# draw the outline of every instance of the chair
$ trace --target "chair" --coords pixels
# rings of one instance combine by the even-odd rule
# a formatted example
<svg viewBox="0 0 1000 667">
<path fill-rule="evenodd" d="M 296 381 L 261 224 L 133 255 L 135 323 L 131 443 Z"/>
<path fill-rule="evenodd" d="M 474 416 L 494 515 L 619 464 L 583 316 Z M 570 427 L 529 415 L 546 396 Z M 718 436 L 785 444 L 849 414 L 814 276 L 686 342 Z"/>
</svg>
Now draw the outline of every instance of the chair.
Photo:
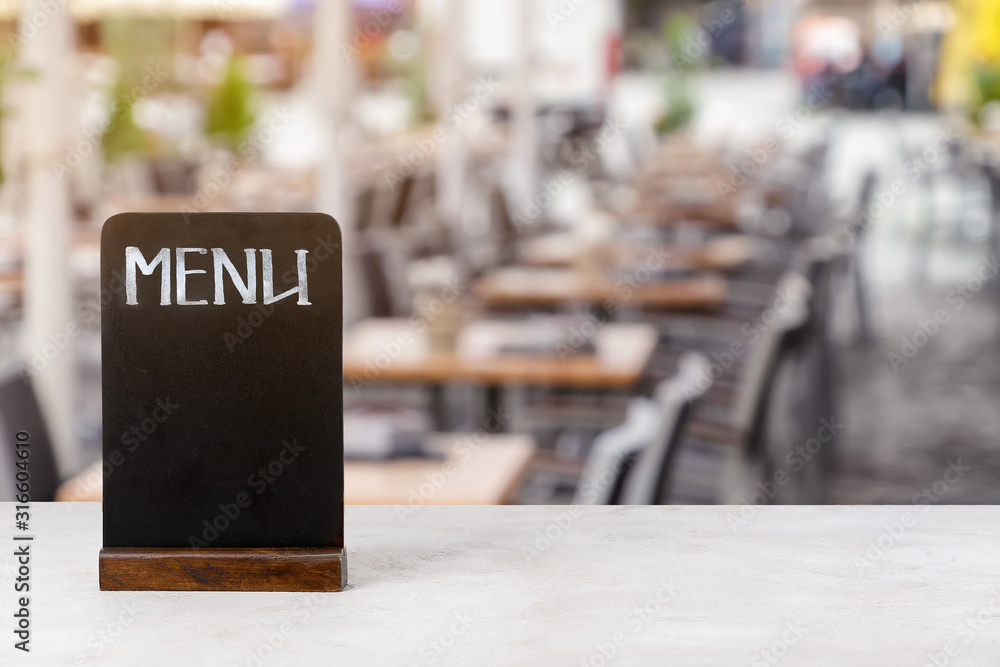
<svg viewBox="0 0 1000 667">
<path fill-rule="evenodd" d="M 416 180 L 414 176 L 410 175 L 405 178 L 400 185 L 389 219 L 389 223 L 392 228 L 397 229 L 401 227 L 408 216 L 412 207 L 413 193 Z"/>
<path fill-rule="evenodd" d="M 731 446 L 728 478 L 723 482 L 723 502 L 741 500 L 757 481 L 770 479 L 793 447 L 804 442 L 816 432 L 822 419 L 836 417 L 833 351 L 829 336 L 832 268 L 844 257 L 847 250 L 841 236 L 831 235 L 810 239 L 801 244 L 793 262 L 793 268 L 785 273 L 777 286 L 777 296 L 770 308 L 772 319 L 770 325 L 758 330 L 758 336 L 745 355 L 732 392 L 709 391 L 699 407 L 699 414 L 690 421 L 686 435 L 697 444 L 726 444 Z M 796 482 L 787 493 L 797 488 L 812 501 L 820 499 L 825 488 L 824 475 L 832 450 L 831 441 L 808 471 L 796 476 Z M 716 399 L 718 395 L 725 399 L 721 405 Z"/>
<path fill-rule="evenodd" d="M 652 399 L 637 397 L 628 401 L 626 421 L 621 425 L 604 432 L 596 438 L 586 462 L 572 504 L 591 505 L 619 505 L 623 495 L 625 481 L 641 450 L 651 445 L 664 420 L 662 411 Z"/>
<path fill-rule="evenodd" d="M 513 264 L 516 259 L 516 245 L 522 232 L 515 223 L 511 214 L 507 196 L 501 187 L 495 186 L 489 194 L 489 213 L 490 227 L 494 235 L 498 248 L 498 263 L 502 265 Z"/>
<path fill-rule="evenodd" d="M 767 436 L 768 418 L 772 408 L 774 391 L 779 372 L 796 351 L 803 339 L 809 319 L 809 304 L 811 288 L 807 279 L 797 272 L 788 271 L 779 282 L 778 291 L 782 298 L 772 306 L 778 318 L 769 326 L 760 331 L 759 337 L 750 347 L 741 367 L 727 417 L 723 420 L 699 418 L 692 420 L 685 435 L 697 441 L 727 444 L 731 447 L 727 472 L 722 481 L 722 502 L 735 502 L 757 481 L 765 477 L 773 466 L 774 454 L 768 446 Z M 715 405 L 716 410 L 726 410 Z"/>
<path fill-rule="evenodd" d="M 356 232 L 361 233 L 365 233 L 374 226 L 377 191 L 373 186 L 365 186 L 360 189 L 356 196 Z"/>
<path fill-rule="evenodd" d="M 987 182 L 990 204 L 989 208 L 990 224 L 990 238 L 989 245 L 991 257 L 1000 254 L 1000 170 L 994 158 L 990 157 L 984 160 L 981 167 Z M 994 281 L 994 291 L 1000 296 L 1000 281 Z"/>
<path fill-rule="evenodd" d="M 859 219 L 856 231 L 852 234 L 855 240 L 851 245 L 847 258 L 849 272 L 854 288 L 858 330 L 858 340 L 863 343 L 871 340 L 871 326 L 867 293 L 862 273 L 860 251 L 860 242 L 867 230 L 865 225 Z M 857 208 L 859 215 L 864 214 L 868 209 L 874 198 L 877 175 L 874 169 L 867 172 L 863 178 L 859 193 Z"/>
<path fill-rule="evenodd" d="M 700 354 L 690 352 L 680 360 L 678 374 L 658 385 L 652 399 L 637 397 L 629 401 L 625 423 L 598 436 L 588 457 L 574 500 L 574 504 L 657 504 L 665 499 L 677 442 L 691 404 L 701 395 L 700 381 L 708 371 L 708 360 Z"/>
<path fill-rule="evenodd" d="M 173 195 L 192 196 L 196 194 L 196 180 L 195 176 L 196 166 L 193 162 L 178 158 L 157 158 L 149 160 L 149 167 L 152 184 L 156 193 L 162 195 Z"/>
<path fill-rule="evenodd" d="M 547 219 L 543 211 L 537 217 L 530 219 L 523 216 L 519 224 L 512 212 L 510 199 L 507 193 L 499 184 L 491 188 L 488 197 L 489 224 L 492 236 L 498 247 L 498 264 L 507 265 L 517 262 L 517 245 L 520 241 L 537 237 L 556 230 L 557 226 Z"/>
<path fill-rule="evenodd" d="M 371 317 L 391 317 L 396 311 L 396 300 L 393 295 L 390 278 L 385 265 L 385 259 L 380 251 L 372 247 L 366 247 L 359 252 L 359 262 L 368 292 Z"/>
<path fill-rule="evenodd" d="M 4 452 L 0 456 L 0 500 L 14 500 L 16 493 L 16 474 L 20 470 L 14 465 L 18 460 L 16 452 L 16 433 L 23 431 L 29 433 L 30 455 L 28 468 L 30 489 L 30 501 L 35 502 L 53 501 L 60 481 L 53 447 L 36 394 L 28 377 L 22 377 L 20 373 L 12 372 L 0 384 L 0 421 L 3 427 Z"/>
<path fill-rule="evenodd" d="M 832 281 L 835 267 L 848 257 L 850 248 L 839 235 L 814 238 L 803 247 L 801 255 L 804 264 L 803 273 L 809 281 L 810 293 L 807 321 L 795 344 L 795 348 L 787 353 L 786 366 L 793 367 L 800 385 L 792 390 L 794 396 L 799 397 L 799 404 L 793 411 L 793 437 L 796 443 L 803 443 L 813 437 L 824 419 L 834 419 L 838 416 L 834 351 L 830 335 L 829 320 L 833 302 Z M 836 439 L 834 434 L 816 457 L 816 463 L 803 470 L 799 477 L 801 493 L 795 502 L 820 502 L 825 500 L 827 471 L 831 466 Z"/>
<path fill-rule="evenodd" d="M 744 455 L 742 472 L 750 484 L 771 478 L 793 446 L 806 441 L 819 426 L 821 419 L 835 417 L 835 399 L 832 354 L 828 333 L 831 276 L 834 263 L 843 256 L 843 246 L 833 237 L 819 237 L 805 243 L 797 259 L 798 271 L 788 272 L 779 289 L 791 306 L 758 341 L 760 349 L 748 359 L 732 414 L 732 423 L 739 449 Z M 796 487 L 814 501 L 821 499 L 825 491 L 824 475 L 832 449 L 832 442 L 814 464 L 798 476 Z M 782 377 L 791 388 L 789 399 L 794 405 L 777 403 Z M 777 426 L 784 426 L 790 441 L 783 442 L 776 436 Z M 733 490 L 740 490 L 742 486 L 737 479 Z"/>
<path fill-rule="evenodd" d="M 809 280 L 811 291 L 806 337 L 807 343 L 813 345 L 816 353 L 816 381 L 820 390 L 816 407 L 819 417 L 832 415 L 835 411 L 835 397 L 832 389 L 835 383 L 833 357 L 833 347 L 831 343 L 829 319 L 833 300 L 832 286 L 834 269 L 843 259 L 848 258 L 851 249 L 839 236 L 826 236 L 813 239 L 803 247 L 801 257 L 804 264 L 803 274 Z"/>
<path fill-rule="evenodd" d="M 778 289 L 782 297 L 781 305 L 786 307 L 783 313 L 778 311 L 779 306 L 777 300 L 774 308 L 778 315 L 774 325 L 765 329 L 749 354 L 743 367 L 732 409 L 730 425 L 740 450 L 753 454 L 760 453 L 764 445 L 765 424 L 775 377 L 782 361 L 793 347 L 809 320 L 809 299 L 812 291 L 805 277 L 795 272 L 789 272 L 780 280 Z"/>
<path fill-rule="evenodd" d="M 708 359 L 701 354 L 689 353 L 681 358 L 677 375 L 659 384 L 654 393 L 654 399 L 661 411 L 663 419 L 658 432 L 650 445 L 641 451 L 625 482 L 623 497 L 625 504 L 665 504 L 668 497 L 671 475 L 681 433 L 693 403 L 700 398 L 711 383 L 707 381 L 710 371 Z"/>
<path fill-rule="evenodd" d="M 414 224 L 419 208 L 433 201 L 435 195 L 436 187 L 433 172 L 417 172 L 404 178 L 398 188 L 388 219 L 389 226 L 393 229 L 398 229 Z"/>
</svg>

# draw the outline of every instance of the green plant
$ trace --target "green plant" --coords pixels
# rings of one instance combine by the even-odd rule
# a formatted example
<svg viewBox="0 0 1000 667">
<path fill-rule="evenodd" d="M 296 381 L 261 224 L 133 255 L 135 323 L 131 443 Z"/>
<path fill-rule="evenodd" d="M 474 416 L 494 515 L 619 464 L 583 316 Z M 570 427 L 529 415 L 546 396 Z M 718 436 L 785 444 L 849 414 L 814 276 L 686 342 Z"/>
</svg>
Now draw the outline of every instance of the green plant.
<svg viewBox="0 0 1000 667">
<path fill-rule="evenodd" d="M 691 36 L 696 30 L 696 25 L 691 17 L 681 12 L 670 17 L 664 24 L 663 37 L 675 69 L 667 75 L 665 93 L 668 109 L 657 125 L 656 130 L 659 135 L 667 134 L 688 124 L 694 115 L 695 107 L 687 70 L 698 65 L 697 59 L 690 58 L 684 49 L 685 45 L 691 43 Z"/>
<path fill-rule="evenodd" d="M 234 152 L 255 122 L 255 114 L 252 103 L 254 89 L 253 85 L 245 75 L 239 62 L 234 58 L 229 60 L 222 78 L 219 83 L 210 93 L 208 102 L 206 122 L 206 132 L 209 137 L 221 143 Z"/>
<path fill-rule="evenodd" d="M 680 56 L 685 54 L 685 44 L 692 44 L 691 40 L 697 29 L 695 21 L 686 13 L 675 13 L 665 20 L 663 26 L 663 37 L 670 54 Z"/>
<path fill-rule="evenodd" d="M 99 25 L 100 41 L 117 66 L 116 81 L 110 92 L 112 102 L 107 126 L 103 130 L 101 139 L 105 162 L 111 164 L 130 154 L 149 152 L 155 145 L 153 141 L 154 137 L 135 122 L 134 110 L 138 98 L 151 95 L 154 90 L 146 82 L 150 68 L 157 64 L 168 63 L 172 57 L 173 41 L 175 26 L 169 22 L 131 17 L 114 17 L 102 20 Z M 155 90 L 171 85 L 169 80 L 161 82 L 156 80 Z"/>
<path fill-rule="evenodd" d="M 973 93 L 970 103 L 969 113 L 971 121 L 976 125 L 980 125 L 982 108 L 991 102 L 1000 102 L 1000 61 L 974 64 L 972 72 Z"/>
<path fill-rule="evenodd" d="M 130 88 L 120 79 L 113 89 L 113 101 L 108 124 L 103 133 L 101 139 L 105 162 L 110 164 L 116 162 L 125 155 L 142 151 L 147 147 L 146 134 L 134 121 L 134 100 L 130 93 Z"/>
<path fill-rule="evenodd" d="M 666 91 L 668 109 L 657 125 L 656 130 L 658 134 L 664 135 L 687 125 L 690 121 L 694 113 L 694 103 L 688 79 L 681 75 L 672 75 L 667 78 Z"/>
</svg>

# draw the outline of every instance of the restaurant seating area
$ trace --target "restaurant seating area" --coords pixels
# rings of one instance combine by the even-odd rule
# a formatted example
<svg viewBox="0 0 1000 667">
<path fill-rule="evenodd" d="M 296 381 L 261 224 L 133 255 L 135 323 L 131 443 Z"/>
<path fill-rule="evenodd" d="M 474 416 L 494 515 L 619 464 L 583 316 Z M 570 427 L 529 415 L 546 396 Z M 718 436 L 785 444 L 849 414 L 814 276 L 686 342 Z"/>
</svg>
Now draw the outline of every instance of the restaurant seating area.
<svg viewBox="0 0 1000 667">
<path fill-rule="evenodd" d="M 118 212 L 323 211 L 335 216 L 343 230 L 344 278 L 343 378 L 345 459 L 347 504 L 387 504 L 409 511 L 426 504 L 811 504 L 907 502 L 959 458 L 976 464 L 944 501 L 999 501 L 1000 467 L 994 463 L 1000 303 L 993 265 L 1000 246 L 1000 171 L 991 127 L 967 123 L 953 107 L 930 108 L 928 83 L 897 97 L 892 75 L 864 95 L 816 64 L 788 37 L 779 63 L 764 49 L 725 60 L 721 42 L 691 70 L 680 65 L 668 25 L 681 14 L 709 21 L 711 8 L 642 8 L 633 3 L 597 0 L 562 34 L 527 2 L 503 10 L 447 1 L 382 10 L 378 2 L 246 6 L 221 19 L 204 7 L 185 16 L 102 13 L 61 17 L 72 40 L 39 43 L 21 54 L 34 77 L 11 77 L 11 93 L 40 87 L 59 108 L 84 110 L 58 137 L 39 129 L 24 103 L 5 117 L 5 179 L 0 196 L 0 347 L 9 368 L 0 409 L 36 413 L 47 479 L 38 492 L 59 500 L 98 500 L 114 464 L 102 459 L 100 313 L 100 236 L 104 220 Z M 238 346 L 269 321 L 265 310 L 232 323 L 231 340 Z M 71 87 L 49 53 L 67 55 L 80 79 Z M 527 33 L 542 46 L 514 48 Z M 494 21 L 500 46 L 487 54 Z M 142 77 L 163 67 L 163 84 Z M 4 27 L 17 35 L 16 15 Z"/>
<path fill-rule="evenodd" d="M 575 502 L 608 504 L 829 503 L 844 419 L 838 400 L 851 379 L 841 377 L 838 359 L 869 344 L 873 335 L 868 290 L 859 256 L 864 242 L 852 219 L 823 199 L 824 157 L 832 151 L 820 142 L 786 154 L 748 180 L 725 211 L 713 191 L 724 174 L 719 157 L 693 147 L 685 137 L 669 141 L 630 179 L 618 182 L 600 171 L 587 177 L 590 189 L 628 188 L 632 198 L 593 207 L 601 230 L 579 229 L 549 221 L 518 231 L 507 204 L 490 207 L 491 262 L 477 262 L 460 251 L 462 240 L 442 244 L 449 252 L 429 257 L 422 239 L 406 244 L 406 225 L 379 250 L 365 249 L 371 314 L 346 331 L 345 380 L 349 409 L 385 414 L 423 410 L 428 430 L 529 433 L 537 449 L 506 501 L 533 504 Z M 434 206 L 429 186 L 424 202 L 401 192 L 395 205 L 382 206 L 394 215 L 365 227 L 372 234 L 394 228 L 400 209 Z M 439 272 L 437 283 L 409 284 L 389 268 L 402 264 L 410 271 Z M 860 181 L 854 211 L 865 210 L 874 193 L 875 175 L 869 170 Z M 672 174 L 684 168 L 684 190 L 670 198 Z M 842 329 L 834 332 L 835 309 Z"/>
</svg>

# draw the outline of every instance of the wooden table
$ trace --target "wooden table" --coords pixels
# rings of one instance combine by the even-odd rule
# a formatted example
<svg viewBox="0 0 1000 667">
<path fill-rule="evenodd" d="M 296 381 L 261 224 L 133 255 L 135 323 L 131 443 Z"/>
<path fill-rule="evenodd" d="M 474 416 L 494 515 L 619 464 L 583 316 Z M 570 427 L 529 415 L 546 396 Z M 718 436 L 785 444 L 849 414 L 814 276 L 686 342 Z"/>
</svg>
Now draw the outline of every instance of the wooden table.
<svg viewBox="0 0 1000 667">
<path fill-rule="evenodd" d="M 350 505 L 409 505 L 413 504 L 458 505 L 494 505 L 507 503 L 533 458 L 536 448 L 533 438 L 526 434 L 437 434 L 428 448 L 442 453 L 446 459 L 403 459 L 386 462 L 360 462 L 350 461 L 345 464 L 345 500 Z M 445 475 L 439 487 L 434 482 L 438 471 Z"/>
<path fill-rule="evenodd" d="M 691 310 L 709 310 L 722 306 L 726 297 L 726 281 L 721 277 L 709 274 L 692 278 L 684 278 L 668 281 L 635 281 L 617 280 L 597 274 L 586 274 L 572 270 L 513 267 L 499 270 L 480 278 L 474 286 L 475 293 L 489 306 L 511 307 L 524 306 L 550 306 L 569 303 L 586 303 L 604 306 L 611 305 L 622 307 L 630 305 L 668 309 Z"/>
<path fill-rule="evenodd" d="M 495 353 L 496 346 L 504 341 L 522 342 L 530 339 L 532 321 L 481 321 L 465 326 L 454 351 L 436 352 L 430 350 L 425 329 L 406 319 L 374 318 L 359 322 L 344 338 L 344 380 L 349 387 L 381 381 L 427 383 L 473 382 L 488 385 L 508 385 L 513 384 L 576 387 L 627 388 L 638 381 L 656 346 L 658 334 L 651 325 L 609 323 L 600 327 L 596 336 L 596 354 L 538 357 Z M 478 345 L 484 338 L 488 339 L 484 345 Z"/>
<path fill-rule="evenodd" d="M 744 236 L 733 235 L 711 240 L 700 246 L 678 246 L 664 245 L 658 251 L 668 257 L 671 266 L 680 269 L 723 272 L 734 270 L 748 261 L 753 255 L 754 247 L 751 239 Z M 554 233 L 526 241 L 518 246 L 518 259 L 523 266 L 542 268 L 570 268 L 584 259 L 587 254 L 594 251 L 596 242 L 567 233 Z M 608 254 L 607 261 L 610 266 L 625 266 L 638 260 L 640 254 L 650 252 L 648 247 L 633 243 L 618 241 L 606 247 L 602 245 L 600 249 Z"/>
<path fill-rule="evenodd" d="M 695 146 L 674 147 L 664 146 L 660 153 L 644 166 L 634 180 L 637 200 L 635 214 L 661 225 L 674 225 L 679 223 L 694 222 L 725 228 L 737 229 L 739 225 L 738 188 L 733 187 L 731 171 L 716 157 Z M 734 188 L 726 194 L 719 190 L 722 183 Z"/>
<path fill-rule="evenodd" d="M 23 294 L 24 280 L 24 275 L 19 271 L 5 271 L 0 273 L 0 292 L 8 293 L 18 295 Z"/>
<path fill-rule="evenodd" d="M 987 506 L 755 507 L 422 507 L 403 515 L 395 507 L 349 506 L 344 514 L 350 574 L 348 588 L 341 593 L 99 592 L 97 554 L 102 545 L 101 508 L 97 503 L 36 504 L 31 509 L 31 601 L 32 653 L 23 656 L 12 648 L 12 634 L 2 649 L 4 665 L 72 665 L 168 667 L 205 664 L 280 667 L 311 664 L 380 665 L 809 665 L 1000 665 L 1000 558 L 1000 508 Z M 15 510 L 12 502 L 0 504 L 0 541 L 13 545 Z M 0 569 L 10 583 L 18 566 L 11 546 L 0 555 Z M 2 606 L 9 622 L 16 601 L 10 588 Z"/>
<path fill-rule="evenodd" d="M 345 463 L 345 503 L 350 504 L 380 504 L 393 505 L 436 504 L 480 505 L 501 504 L 507 501 L 533 458 L 536 448 L 533 438 L 525 435 L 480 433 L 476 434 L 434 434 L 427 448 L 445 455 L 444 459 L 400 459 L 372 462 L 349 461 Z M 101 501 L 103 496 L 101 465 L 100 460 L 60 486 L 56 496 L 56 501 Z"/>
</svg>

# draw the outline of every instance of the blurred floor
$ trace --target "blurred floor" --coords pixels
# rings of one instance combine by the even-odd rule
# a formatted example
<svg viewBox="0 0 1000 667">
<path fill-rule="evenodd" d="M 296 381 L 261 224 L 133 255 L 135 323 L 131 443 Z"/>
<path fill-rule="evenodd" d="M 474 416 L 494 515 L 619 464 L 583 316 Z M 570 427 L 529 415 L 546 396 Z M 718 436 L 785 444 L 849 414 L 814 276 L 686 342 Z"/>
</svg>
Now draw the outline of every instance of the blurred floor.
<svg viewBox="0 0 1000 667">
<path fill-rule="evenodd" d="M 952 315 L 951 319 L 913 358 L 893 372 L 888 354 L 901 351 L 903 336 L 911 339 L 936 308 L 947 308 L 947 289 L 932 289 L 926 295 L 884 292 L 877 295 L 878 337 L 870 346 L 852 346 L 842 350 L 839 368 L 843 380 L 841 402 L 845 430 L 842 435 L 837 465 L 833 474 L 830 501 L 836 503 L 910 503 L 926 487 L 942 480 L 951 463 L 969 467 L 954 485 L 949 483 L 939 502 L 1000 502 L 1000 329 L 997 324 L 996 294 L 983 294 Z"/>
<path fill-rule="evenodd" d="M 976 291 L 975 274 L 989 256 L 987 202 L 974 176 L 943 160 L 916 182 L 873 228 L 862 255 L 870 286 L 875 335 L 869 345 L 845 344 L 840 348 L 841 410 L 845 425 L 831 487 L 830 503 L 1000 503 L 1000 290 L 995 278 Z M 850 183 L 869 163 L 878 168 L 883 188 L 902 173 L 895 133 L 909 135 L 911 150 L 923 150 L 941 119 L 908 115 L 894 128 L 896 120 L 868 115 L 847 120 L 831 185 L 846 197 Z M 931 321 L 940 310 L 949 318 L 923 346 L 908 347 L 903 341 L 923 342 L 921 323 L 933 331 Z M 889 353 L 898 354 L 895 370 Z"/>
</svg>

